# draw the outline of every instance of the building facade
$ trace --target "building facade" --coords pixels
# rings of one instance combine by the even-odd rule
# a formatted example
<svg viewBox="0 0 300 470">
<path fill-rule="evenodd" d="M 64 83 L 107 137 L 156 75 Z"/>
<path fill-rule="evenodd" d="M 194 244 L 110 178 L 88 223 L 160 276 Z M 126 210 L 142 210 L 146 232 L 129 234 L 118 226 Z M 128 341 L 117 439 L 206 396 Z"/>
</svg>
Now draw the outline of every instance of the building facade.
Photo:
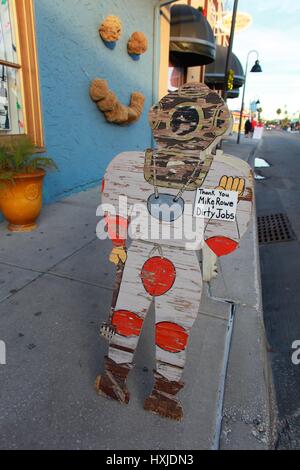
<svg viewBox="0 0 300 470">
<path fill-rule="evenodd" d="M 152 137 L 147 115 L 149 108 L 162 96 L 167 93 L 169 82 L 170 5 L 161 7 L 162 1 L 154 0 L 116 0 L 104 1 L 88 0 L 81 2 L 66 0 L 3 0 L 1 4 L 0 58 L 1 72 L 0 107 L 0 143 L 8 140 L 13 136 L 27 134 L 35 143 L 39 151 L 47 153 L 58 165 L 59 171 L 47 174 L 44 187 L 44 202 L 49 203 L 70 194 L 99 184 L 109 162 L 117 154 L 126 150 L 144 150 L 152 145 Z M 144 110 L 139 121 L 127 126 L 108 123 L 89 95 L 90 82 L 96 78 L 105 79 L 122 104 L 128 104 L 132 92 L 137 91 L 145 96 Z M 175 2 L 202 9 L 213 30 L 217 43 L 226 45 L 227 38 L 218 26 L 222 8 L 222 0 L 187 0 Z M 122 34 L 114 49 L 108 48 L 99 36 L 99 25 L 109 15 L 116 15 L 122 21 Z M 138 61 L 127 53 L 128 40 L 134 31 L 143 32 L 148 39 L 148 48 Z M 186 80 L 204 81 L 205 67 L 192 67 L 187 70 Z"/>
<path fill-rule="evenodd" d="M 71 193 L 99 183 L 110 160 L 121 151 L 136 149 L 143 150 L 151 145 L 151 133 L 146 112 L 152 104 L 155 95 L 154 64 L 154 49 L 155 35 L 160 33 L 154 30 L 157 0 L 113 0 L 109 2 L 92 0 L 76 3 L 72 0 L 7 0 L 1 7 L 1 27 L 6 40 L 1 52 L 3 83 L 9 86 L 6 92 L 11 123 L 0 131 L 0 140 L 6 140 L 12 135 L 28 133 L 32 139 L 56 161 L 60 171 L 47 174 L 44 190 L 45 202 L 53 201 Z M 145 97 L 145 108 L 140 120 L 131 126 L 120 126 L 108 123 L 89 96 L 90 81 L 98 77 L 105 79 L 120 101 L 128 105 L 132 91 L 140 91 Z M 99 36 L 98 27 L 107 15 L 117 15 L 122 22 L 122 35 L 114 50 L 107 48 Z M 142 31 L 148 39 L 148 49 L 138 62 L 127 54 L 127 43 L 133 31 Z M 29 41 L 22 35 L 25 25 L 29 33 Z M 8 84 L 5 73 L 9 75 Z M 10 63 L 17 64 L 10 68 Z"/>
<path fill-rule="evenodd" d="M 201 10 L 202 14 L 206 19 L 212 29 L 216 45 L 227 46 L 229 41 L 228 34 L 222 30 L 222 18 L 224 13 L 223 2 L 222 0 L 180 0 L 171 5 L 163 7 L 161 11 L 161 40 L 160 63 L 159 96 L 161 97 L 166 94 L 170 85 L 170 76 L 172 65 L 170 62 L 170 46 L 171 24 L 171 9 L 173 5 L 186 5 Z M 189 81 L 204 82 L 205 80 L 205 66 L 198 66 L 194 67 L 190 67 L 186 70 L 178 68 L 177 73 L 179 84 Z"/>
</svg>

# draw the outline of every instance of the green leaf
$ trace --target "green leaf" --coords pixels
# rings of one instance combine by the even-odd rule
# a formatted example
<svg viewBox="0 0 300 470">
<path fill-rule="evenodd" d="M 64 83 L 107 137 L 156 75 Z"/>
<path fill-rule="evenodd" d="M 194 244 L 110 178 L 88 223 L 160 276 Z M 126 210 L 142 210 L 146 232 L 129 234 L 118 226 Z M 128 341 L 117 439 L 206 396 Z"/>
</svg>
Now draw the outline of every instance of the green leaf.
<svg viewBox="0 0 300 470">
<path fill-rule="evenodd" d="M 25 172 L 31 173 L 37 169 L 57 169 L 57 166 L 53 160 L 48 157 L 36 156 L 34 146 L 30 139 L 26 136 L 13 139 L 10 143 L 0 145 L 0 180 L 8 172 L 14 174 Z"/>
</svg>

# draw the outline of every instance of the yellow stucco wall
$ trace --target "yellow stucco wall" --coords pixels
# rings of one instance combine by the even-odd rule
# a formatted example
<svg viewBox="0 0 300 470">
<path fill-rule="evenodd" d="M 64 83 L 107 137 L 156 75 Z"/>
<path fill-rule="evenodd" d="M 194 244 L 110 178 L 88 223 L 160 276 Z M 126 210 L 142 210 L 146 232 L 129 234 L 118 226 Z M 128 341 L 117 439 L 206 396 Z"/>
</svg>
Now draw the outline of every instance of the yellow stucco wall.
<svg viewBox="0 0 300 470">
<path fill-rule="evenodd" d="M 168 91 L 168 78 L 169 56 L 169 51 L 170 29 L 170 9 L 171 8 L 167 7 L 162 8 L 160 23 L 160 65 L 159 88 L 159 99 L 166 95 Z"/>
</svg>

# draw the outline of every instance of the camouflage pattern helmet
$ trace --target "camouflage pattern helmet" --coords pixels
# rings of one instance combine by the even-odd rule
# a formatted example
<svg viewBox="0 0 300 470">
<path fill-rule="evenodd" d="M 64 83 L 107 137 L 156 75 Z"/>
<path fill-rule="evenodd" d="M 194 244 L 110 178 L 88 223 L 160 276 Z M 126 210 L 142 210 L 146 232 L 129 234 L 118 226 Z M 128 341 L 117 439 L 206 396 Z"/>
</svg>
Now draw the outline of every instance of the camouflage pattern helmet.
<svg viewBox="0 0 300 470">
<path fill-rule="evenodd" d="M 212 145 L 216 146 L 222 136 L 229 133 L 232 127 L 232 116 L 226 104 L 220 96 L 214 91 L 210 89 L 203 83 L 187 83 L 180 87 L 177 91 L 171 92 L 160 101 L 158 105 L 152 107 L 149 113 L 149 121 L 152 128 L 154 137 L 158 144 L 159 148 L 174 148 L 199 152 L 204 150 Z"/>
</svg>

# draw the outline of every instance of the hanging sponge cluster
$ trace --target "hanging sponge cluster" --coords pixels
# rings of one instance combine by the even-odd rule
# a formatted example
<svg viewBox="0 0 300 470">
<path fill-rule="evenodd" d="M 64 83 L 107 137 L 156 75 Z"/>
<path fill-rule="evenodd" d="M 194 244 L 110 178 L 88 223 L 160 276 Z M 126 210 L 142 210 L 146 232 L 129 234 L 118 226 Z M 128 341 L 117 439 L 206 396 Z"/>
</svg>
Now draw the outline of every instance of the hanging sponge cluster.
<svg viewBox="0 0 300 470">
<path fill-rule="evenodd" d="M 143 32 L 134 32 L 131 36 L 128 42 L 127 48 L 130 55 L 140 55 L 146 52 L 148 48 L 148 40 L 146 36 Z"/>
<path fill-rule="evenodd" d="M 101 37 L 105 42 L 109 43 L 114 42 L 119 40 L 122 34 L 122 23 L 119 17 L 112 15 L 108 16 L 107 16 L 100 26 L 99 29 L 99 33 Z"/>
<path fill-rule="evenodd" d="M 131 124 L 139 119 L 143 111 L 145 99 L 144 95 L 139 92 L 134 92 L 131 96 L 130 105 L 128 106 L 123 105 L 118 99 L 114 92 L 110 91 L 107 81 L 102 79 L 96 79 L 92 81 L 90 88 L 90 97 L 97 105 L 100 111 L 104 113 L 106 120 L 111 123 L 122 125 Z"/>
</svg>

